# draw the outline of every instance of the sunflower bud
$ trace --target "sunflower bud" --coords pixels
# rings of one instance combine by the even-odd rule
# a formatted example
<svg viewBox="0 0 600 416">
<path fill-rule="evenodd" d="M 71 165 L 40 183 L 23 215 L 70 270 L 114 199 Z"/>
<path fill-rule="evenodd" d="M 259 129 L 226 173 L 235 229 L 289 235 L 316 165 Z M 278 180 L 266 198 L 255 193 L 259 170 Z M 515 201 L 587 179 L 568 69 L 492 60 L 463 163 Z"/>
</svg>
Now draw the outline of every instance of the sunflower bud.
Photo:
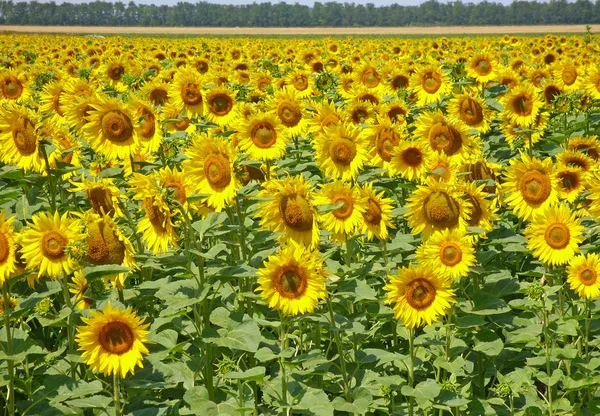
<svg viewBox="0 0 600 416">
<path fill-rule="evenodd" d="M 496 395 L 499 397 L 507 397 L 511 395 L 512 394 L 512 390 L 509 384 L 505 383 L 500 383 L 496 388 Z"/>
<path fill-rule="evenodd" d="M 52 305 L 53 307 L 52 300 L 48 297 L 46 297 L 36 304 L 34 308 L 35 313 L 42 316 L 47 317 L 51 315 L 52 315 L 53 311 L 52 310 Z"/>
</svg>

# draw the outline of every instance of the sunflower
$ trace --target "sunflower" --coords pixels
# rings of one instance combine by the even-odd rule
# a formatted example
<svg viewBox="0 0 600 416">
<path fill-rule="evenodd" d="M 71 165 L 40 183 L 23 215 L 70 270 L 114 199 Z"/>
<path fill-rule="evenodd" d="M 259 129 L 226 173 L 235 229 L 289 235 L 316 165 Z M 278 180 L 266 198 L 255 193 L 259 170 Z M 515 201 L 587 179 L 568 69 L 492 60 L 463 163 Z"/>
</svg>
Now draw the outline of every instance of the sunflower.
<svg viewBox="0 0 600 416">
<path fill-rule="evenodd" d="M 332 102 L 322 101 L 324 102 L 313 104 L 316 111 L 313 116 L 309 121 L 310 125 L 309 129 L 314 135 L 325 134 L 328 128 L 328 127 L 336 125 L 344 120 L 345 116 L 343 111 Z"/>
<path fill-rule="evenodd" d="M 121 91 L 125 86 L 121 81 L 126 72 L 130 70 L 128 62 L 124 58 L 120 57 L 113 57 L 107 61 L 99 67 L 98 72 L 101 77 L 112 87 L 117 91 Z"/>
<path fill-rule="evenodd" d="M 258 198 L 269 198 L 269 200 L 260 203 L 256 217 L 260 219 L 261 226 L 274 232 L 283 233 L 282 241 L 291 240 L 298 244 L 302 244 L 308 247 L 318 247 L 320 238 L 317 220 L 317 213 L 311 202 L 313 192 L 311 184 L 301 175 L 280 180 L 274 179 L 263 184 L 263 188 L 258 194 Z"/>
<path fill-rule="evenodd" d="M 478 130 L 483 133 L 485 133 L 490 130 L 490 124 L 493 118 L 493 114 L 486 106 L 481 98 L 471 94 L 462 94 L 450 100 L 448 104 L 448 114 L 451 119 L 462 122 L 470 128 Z"/>
<path fill-rule="evenodd" d="M 305 70 L 300 69 L 298 70 L 293 70 L 287 74 L 285 78 L 287 85 L 293 87 L 297 92 L 299 98 L 304 98 L 308 97 L 312 94 L 312 90 L 309 76 L 309 72 Z"/>
<path fill-rule="evenodd" d="M 567 149 L 572 150 L 579 151 L 584 153 L 595 161 L 598 161 L 600 158 L 600 143 L 598 141 L 596 136 L 582 137 L 575 136 L 569 139 L 567 143 Z"/>
<path fill-rule="evenodd" d="M 585 190 L 585 185 L 587 181 L 587 173 L 577 166 L 573 167 L 565 166 L 559 164 L 556 169 L 556 176 L 558 180 L 558 187 L 557 187 L 559 198 L 572 204 Z"/>
<path fill-rule="evenodd" d="M 564 150 L 556 155 L 557 163 L 567 167 L 577 167 L 581 168 L 583 172 L 589 172 L 596 169 L 597 162 L 583 152 L 572 150 Z"/>
<path fill-rule="evenodd" d="M 150 354 L 144 343 L 148 342 L 146 338 L 149 332 L 147 329 L 150 324 L 144 323 L 145 319 L 139 318 L 131 308 L 123 309 L 119 307 L 113 308 L 110 301 L 101 311 L 91 311 L 92 318 L 81 317 L 86 325 L 77 327 L 76 339 L 84 361 L 95 371 L 101 372 L 105 375 L 120 375 L 123 379 L 130 371 L 133 375 L 136 365 L 143 367 L 143 354 Z"/>
<path fill-rule="evenodd" d="M 600 68 L 596 67 L 590 67 L 586 76 L 582 82 L 582 89 L 595 99 L 598 100 L 600 99 Z"/>
<path fill-rule="evenodd" d="M 375 165 L 380 166 L 385 169 L 390 169 L 390 164 L 395 147 L 398 145 L 403 137 L 399 124 L 393 124 L 387 117 L 382 117 L 377 123 L 368 127 L 366 134 L 369 141 L 368 149 L 371 149 L 369 155 L 371 163 Z"/>
<path fill-rule="evenodd" d="M 534 124 L 543 104 L 539 91 L 529 84 L 524 84 L 510 90 L 503 98 L 502 103 L 505 110 L 500 114 L 503 118 L 526 127 L 530 127 Z"/>
<path fill-rule="evenodd" d="M 347 103 L 347 107 L 345 111 L 346 120 L 357 126 L 362 124 L 374 122 L 376 114 L 374 105 L 367 101 L 360 101 L 354 98 Z"/>
<path fill-rule="evenodd" d="M 546 104 L 551 106 L 555 102 L 557 97 L 563 94 L 563 92 L 557 84 L 550 82 L 543 82 L 543 94 Z"/>
<path fill-rule="evenodd" d="M 530 145 L 532 146 L 539 142 L 544 136 L 549 114 L 545 112 L 539 112 L 535 119 L 533 125 L 529 126 L 525 126 L 505 119 L 500 126 L 505 138 L 511 149 L 521 148 L 522 145 L 525 149 L 529 149 Z"/>
<path fill-rule="evenodd" d="M 497 219 L 497 213 L 498 209 L 497 202 L 497 198 L 489 200 L 486 190 L 486 184 L 478 185 L 474 182 L 468 182 L 459 185 L 459 189 L 464 192 L 464 198 L 471 206 L 470 216 L 466 224 L 471 227 L 483 228 L 485 231 L 474 237 L 470 236 L 472 240 L 477 240 L 477 238 L 485 238 L 487 232 L 493 231 L 494 223 Z"/>
<path fill-rule="evenodd" d="M 64 118 L 67 124 L 73 128 L 78 133 L 83 134 L 83 127 L 87 125 L 90 122 L 89 117 L 94 110 L 93 106 L 99 102 L 98 96 L 94 94 L 90 96 L 74 96 L 70 99 L 66 97 L 64 101 L 65 113 Z"/>
<path fill-rule="evenodd" d="M 381 240 L 388 240 L 388 228 L 396 228 L 392 221 L 393 217 L 392 210 L 393 210 L 392 199 L 384 197 L 384 192 L 377 193 L 372 187 L 372 183 L 369 182 L 359 188 L 361 198 L 366 201 L 366 210 L 362 213 L 363 219 L 363 223 L 362 232 L 366 232 L 368 240 L 371 240 L 375 237 Z"/>
<path fill-rule="evenodd" d="M 434 231 L 448 229 L 466 229 L 468 219 L 470 215 L 471 207 L 467 201 L 463 200 L 463 193 L 454 186 L 441 182 L 429 179 L 425 185 L 419 185 L 408 200 L 406 207 L 408 210 L 405 215 L 409 225 L 412 229 L 412 234 L 423 233 L 423 238 L 427 239 Z"/>
<path fill-rule="evenodd" d="M 319 213 L 320 222 L 325 229 L 333 233 L 333 237 L 335 241 L 343 242 L 364 227 L 363 222 L 364 222 L 363 215 L 368 209 L 367 201 L 362 197 L 358 188 L 341 181 L 335 181 L 335 182 L 323 185 L 319 191 L 315 194 L 314 201 L 314 205 L 319 206 L 341 204 L 342 206 L 327 212 Z"/>
<path fill-rule="evenodd" d="M 29 82 L 26 73 L 13 70 L 3 70 L 0 74 L 0 99 L 13 102 L 19 100 L 24 101 L 29 98 Z"/>
<path fill-rule="evenodd" d="M 454 291 L 450 289 L 450 281 L 441 277 L 434 271 L 428 267 L 419 265 L 415 267 L 411 264 L 407 267 L 399 268 L 399 275 L 388 275 L 389 282 L 384 288 L 387 292 L 386 304 L 394 304 L 393 308 L 396 320 L 400 318 L 407 328 L 412 328 L 435 322 L 450 308 L 450 304 L 455 302 L 454 297 Z"/>
<path fill-rule="evenodd" d="M 5 219 L 4 211 L 0 211 L 0 286 L 3 285 L 6 280 L 16 269 L 16 248 L 14 228 L 13 228 L 12 223 L 16 217 L 12 217 Z"/>
<path fill-rule="evenodd" d="M 576 292 L 581 298 L 594 299 L 600 297 L 600 281 L 598 278 L 600 275 L 600 259 L 598 255 L 594 253 L 589 253 L 586 255 L 579 255 L 573 258 L 569 263 L 567 270 L 568 273 L 567 280 L 572 290 Z"/>
<path fill-rule="evenodd" d="M 74 134 L 72 134 L 67 125 L 63 124 L 58 126 L 45 120 L 41 129 L 41 137 L 52 137 L 52 142 L 56 148 L 48 155 L 49 165 L 52 169 L 59 169 L 59 163 L 81 168 L 83 167 L 82 162 L 83 157 L 82 146 Z M 78 170 L 74 169 L 68 171 L 62 175 L 62 179 L 67 180 L 75 175 Z"/>
<path fill-rule="evenodd" d="M 381 75 L 378 70 L 376 63 L 372 61 L 365 61 L 361 67 L 356 70 L 355 74 L 354 85 L 359 85 L 371 89 L 381 89 L 383 86 L 383 80 Z"/>
<path fill-rule="evenodd" d="M 142 153 L 153 153 L 157 151 L 163 141 L 163 137 L 162 126 L 159 112 L 155 109 L 147 102 L 138 98 L 133 96 L 131 107 L 133 115 L 138 118 L 139 128 L 138 137 Z"/>
<path fill-rule="evenodd" d="M 576 91 L 579 89 L 584 73 L 583 69 L 578 67 L 572 60 L 566 60 L 556 65 L 554 72 L 554 78 L 561 89 L 566 92 L 571 92 Z"/>
<path fill-rule="evenodd" d="M 41 172 L 45 171 L 45 163 L 40 151 L 40 143 L 41 139 L 38 128 L 39 124 L 39 119 L 36 113 L 24 107 L 12 105 L 0 107 L 0 161 L 6 164 L 16 164 L 19 168 L 36 172 Z"/>
<path fill-rule="evenodd" d="M 506 181 L 503 185 L 503 188 L 508 194 L 505 201 L 517 216 L 522 219 L 527 220 L 531 219 L 534 215 L 542 211 L 547 207 L 558 202 L 558 195 L 557 190 L 558 182 L 554 170 L 552 160 L 548 158 L 543 160 L 534 157 L 530 158 L 527 154 L 521 153 L 520 159 L 513 159 L 509 162 L 511 166 L 505 172 Z"/>
<path fill-rule="evenodd" d="M 272 309 L 281 311 L 285 315 L 293 316 L 306 313 L 312 313 L 320 300 L 327 298 L 326 281 L 327 272 L 317 251 L 312 251 L 300 245 L 291 244 L 281 249 L 276 255 L 269 256 L 263 267 L 257 271 L 259 287 L 255 290 L 260 293 L 261 297 Z"/>
<path fill-rule="evenodd" d="M 236 135 L 239 139 L 239 146 L 241 150 L 247 153 L 251 159 L 263 161 L 281 159 L 285 154 L 287 144 L 289 140 L 287 129 L 284 129 L 278 118 L 271 114 L 265 113 L 258 113 L 260 114 L 250 115 L 247 120 L 241 122 Z"/>
<path fill-rule="evenodd" d="M 579 249 L 579 245 L 583 240 L 582 235 L 584 228 L 569 207 L 563 204 L 550 206 L 546 208 L 538 215 L 534 216 L 526 229 L 524 234 L 527 239 L 528 247 L 532 252 L 533 256 L 538 259 L 551 266 L 564 264 L 570 261 Z"/>
<path fill-rule="evenodd" d="M 164 127 L 166 131 L 170 133 L 185 132 L 189 134 L 193 133 L 196 129 L 196 126 L 189 118 L 184 115 L 180 114 L 180 111 L 174 103 L 170 103 L 165 105 L 162 109 L 161 115 L 164 120 Z"/>
<path fill-rule="evenodd" d="M 43 114 L 52 114 L 51 121 L 58 122 L 64 117 L 64 97 L 63 99 L 64 88 L 62 82 L 52 81 L 45 85 L 40 95 L 40 106 L 39 111 Z"/>
<path fill-rule="evenodd" d="M 496 76 L 495 68 L 496 64 L 494 60 L 490 54 L 486 52 L 487 53 L 479 53 L 474 55 L 469 61 L 466 67 L 466 69 L 468 76 L 475 79 L 479 83 L 485 84 L 489 81 L 494 79 Z"/>
<path fill-rule="evenodd" d="M 164 189 L 166 189 L 172 199 L 176 201 L 184 207 L 186 211 L 199 209 L 201 204 L 190 203 L 187 197 L 193 193 L 193 184 L 191 179 L 185 172 L 180 170 L 177 167 L 171 168 L 167 166 L 158 171 L 154 171 L 149 175 Z"/>
<path fill-rule="evenodd" d="M 124 216 L 119 205 L 119 200 L 121 197 L 121 191 L 116 187 L 112 178 L 106 178 L 96 179 L 92 181 L 87 179 L 82 174 L 81 182 L 75 182 L 71 181 L 72 188 L 69 192 L 84 192 L 86 197 L 90 204 L 93 211 L 99 215 L 120 216 Z"/>
<path fill-rule="evenodd" d="M 468 157 L 472 152 L 474 145 L 473 141 L 467 134 L 469 129 L 462 123 L 455 123 L 448 121 L 442 112 L 438 110 L 439 111 L 422 113 L 417 122 L 417 128 L 414 134 L 418 136 L 422 143 L 434 152 L 441 152 L 448 156 L 462 160 Z"/>
<path fill-rule="evenodd" d="M 476 261 L 475 256 L 475 250 L 472 244 L 472 240 L 466 234 L 464 230 L 451 230 L 447 229 L 434 232 L 427 241 L 422 244 L 417 250 L 416 255 L 416 259 L 418 263 L 428 267 L 436 272 L 442 277 L 452 280 L 467 276 L 471 267 L 475 265 Z"/>
<path fill-rule="evenodd" d="M 86 236 L 81 232 L 80 221 L 76 219 L 69 219 L 66 213 L 61 216 L 56 211 L 54 215 L 47 213 L 42 213 L 33 216 L 32 221 L 28 228 L 23 231 L 21 237 L 22 255 L 29 269 L 39 269 L 39 277 L 47 276 L 53 279 L 59 279 L 62 273 L 69 274 L 75 270 L 77 265 L 76 261 L 69 257 L 66 252 L 67 245 L 83 240 Z"/>
<path fill-rule="evenodd" d="M 516 72 L 509 67 L 500 68 L 497 74 L 496 79 L 500 85 L 506 86 L 509 90 L 520 85 L 519 76 Z"/>
<path fill-rule="evenodd" d="M 459 169 L 461 173 L 461 176 L 464 181 L 482 181 L 484 185 L 483 191 L 490 194 L 494 194 L 498 192 L 497 185 L 497 181 L 498 173 L 501 168 L 502 167 L 498 164 L 490 162 L 481 155 L 474 155 L 468 162 L 462 165 Z"/>
<path fill-rule="evenodd" d="M 183 162 L 184 169 L 189 175 L 196 187 L 196 193 L 210 195 L 203 201 L 218 212 L 233 201 L 240 186 L 234 170 L 234 163 L 237 157 L 236 151 L 230 143 L 219 137 L 208 137 L 203 135 L 195 138 L 192 144 L 185 152 L 189 160 Z"/>
<path fill-rule="evenodd" d="M 229 124 L 237 113 L 236 108 L 235 93 L 223 86 L 210 88 L 205 94 L 205 102 L 206 106 L 205 111 L 205 117 L 207 121 L 223 126 Z"/>
<path fill-rule="evenodd" d="M 89 122 L 83 128 L 84 136 L 94 151 L 111 159 L 129 159 L 139 145 L 139 124 L 136 117 L 135 118 L 130 106 L 113 98 L 108 98 L 98 97 L 98 104 L 91 104 L 93 110 L 89 112 Z"/>
<path fill-rule="evenodd" d="M 406 104 L 400 101 L 393 101 L 381 104 L 377 109 L 377 113 L 379 114 L 378 118 L 382 118 L 384 117 L 390 120 L 394 124 L 406 124 L 406 119 L 409 114 L 409 109 Z"/>
<path fill-rule="evenodd" d="M 19 300 L 11 295 L 9 295 L 8 306 L 11 309 L 15 309 L 19 304 Z M 6 306 L 4 298 L 0 298 L 0 316 L 2 316 L 5 314 Z"/>
<path fill-rule="evenodd" d="M 459 162 L 455 158 L 449 157 L 443 153 L 437 153 L 432 155 L 427 162 L 426 169 L 429 175 L 429 179 L 447 183 L 448 184 L 456 182 L 457 176 L 459 172 L 460 166 Z"/>
<path fill-rule="evenodd" d="M 416 96 L 418 105 L 424 105 L 438 102 L 442 96 L 448 95 L 451 89 L 451 83 L 447 75 L 442 72 L 441 68 L 435 65 L 429 65 L 418 69 L 413 75 L 411 79 L 411 84 Z"/>
<path fill-rule="evenodd" d="M 268 103 L 269 110 L 280 120 L 290 137 L 297 136 L 301 136 L 304 132 L 308 124 L 307 119 L 304 114 L 304 106 L 302 103 L 298 94 L 294 88 L 287 86 L 283 90 L 277 91 L 275 95 Z"/>
<path fill-rule="evenodd" d="M 349 180 L 357 177 L 368 157 L 367 144 L 367 140 L 361 131 L 348 124 L 340 123 L 335 126 L 329 127 L 325 134 L 321 134 L 316 137 L 314 141 L 315 154 L 318 167 L 326 174 L 344 180 Z"/>
<path fill-rule="evenodd" d="M 182 66 L 177 71 L 174 76 L 173 80 L 168 89 L 169 95 L 169 101 L 181 112 L 187 117 L 202 116 L 205 110 L 205 100 L 202 93 L 202 85 L 203 87 L 202 77 L 195 71 L 191 71 L 186 66 Z"/>
<path fill-rule="evenodd" d="M 157 80 L 148 82 L 144 85 L 140 91 L 140 96 L 148 100 L 152 105 L 157 106 L 163 106 L 169 102 L 169 85 L 162 81 Z"/>
<path fill-rule="evenodd" d="M 74 304 L 78 309 L 83 310 L 91 308 L 94 300 L 88 297 L 85 297 L 85 294 L 89 287 L 87 279 L 84 276 L 81 270 L 74 271 L 74 274 L 72 280 L 69 284 L 69 292 L 73 294 L 75 298 Z"/>
<path fill-rule="evenodd" d="M 399 176 L 409 181 L 422 182 L 425 178 L 431 157 L 431 154 L 422 142 L 418 141 L 402 141 L 393 149 L 392 158 L 390 162 L 389 172 L 391 176 Z"/>
</svg>

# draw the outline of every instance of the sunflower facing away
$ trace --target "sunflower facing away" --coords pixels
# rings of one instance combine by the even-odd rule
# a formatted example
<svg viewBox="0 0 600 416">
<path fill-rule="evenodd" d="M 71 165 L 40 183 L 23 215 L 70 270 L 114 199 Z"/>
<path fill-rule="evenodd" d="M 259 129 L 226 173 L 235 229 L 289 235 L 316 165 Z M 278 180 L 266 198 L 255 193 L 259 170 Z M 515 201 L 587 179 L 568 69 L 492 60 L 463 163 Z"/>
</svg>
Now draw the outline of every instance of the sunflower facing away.
<svg viewBox="0 0 600 416">
<path fill-rule="evenodd" d="M 143 354 L 150 354 L 144 343 L 147 341 L 149 323 L 144 323 L 145 318 L 139 318 L 131 308 L 123 309 L 119 307 L 114 308 L 110 302 L 100 311 L 91 311 L 92 318 L 81 317 L 86 325 L 78 326 L 76 339 L 84 361 L 95 371 L 100 372 L 107 376 L 115 374 L 123 378 L 130 372 L 134 374 L 135 366 L 143 367 Z"/>
<path fill-rule="evenodd" d="M 262 298 L 272 309 L 281 311 L 285 315 L 295 315 L 307 313 L 312 313 L 320 300 L 327 298 L 326 281 L 326 271 L 318 252 L 310 250 L 299 245 L 291 244 L 280 250 L 276 255 L 269 256 L 263 267 L 257 271 L 259 287 L 255 291 L 261 293 Z"/>
<path fill-rule="evenodd" d="M 263 184 L 263 189 L 259 192 L 258 197 L 273 199 L 259 203 L 259 209 L 255 217 L 259 217 L 261 226 L 274 232 L 284 233 L 281 241 L 291 240 L 298 244 L 302 244 L 308 247 L 318 247 L 320 238 L 317 220 L 317 213 L 312 204 L 312 188 L 302 175 L 279 180 L 275 179 Z"/>
<path fill-rule="evenodd" d="M 442 277 L 452 280 L 458 278 L 467 276 L 471 267 L 475 266 L 475 250 L 464 230 L 451 230 L 447 229 L 438 231 L 432 234 L 430 238 L 417 249 L 416 257 L 417 263 L 428 266 Z"/>
<path fill-rule="evenodd" d="M 450 304 L 455 302 L 454 297 L 454 291 L 450 289 L 450 282 L 446 279 L 442 278 L 430 268 L 420 265 L 415 267 L 411 264 L 407 267 L 399 268 L 399 274 L 388 276 L 389 282 L 384 288 L 387 292 L 386 304 L 394 304 L 393 308 L 396 320 L 400 318 L 407 328 L 412 328 L 435 322 L 450 308 Z"/>
<path fill-rule="evenodd" d="M 544 210 L 531 221 L 525 231 L 525 236 L 528 241 L 528 248 L 531 250 L 534 257 L 551 266 L 564 264 L 570 261 L 579 249 L 579 245 L 583 240 L 582 234 L 584 229 L 580 221 L 570 209 L 567 205 L 562 204 L 549 207 Z"/>
<path fill-rule="evenodd" d="M 123 215 L 119 205 L 119 200 L 121 197 L 120 189 L 115 186 L 113 178 L 104 178 L 93 180 L 89 180 L 82 176 L 80 182 L 71 181 L 72 187 L 69 192 L 84 192 L 86 197 L 90 204 L 93 211 L 99 215 L 119 216 Z"/>
<path fill-rule="evenodd" d="M 67 213 L 60 216 L 57 211 L 53 214 L 43 212 L 33 216 L 31 225 L 22 232 L 21 242 L 22 248 L 22 255 L 29 269 L 39 269 L 39 276 L 47 276 L 53 279 L 59 279 L 62 273 L 70 274 L 75 270 L 77 263 L 67 255 L 65 249 L 68 244 L 83 240 L 86 236 L 80 232 L 80 220 L 67 218 Z"/>
<path fill-rule="evenodd" d="M 573 258 L 570 262 L 567 269 L 568 273 L 567 279 L 570 286 L 581 298 L 594 299 L 600 297 L 600 280 L 598 279 L 600 276 L 600 259 L 598 255 L 594 253 L 589 253 L 586 255 L 579 255 Z"/>
</svg>

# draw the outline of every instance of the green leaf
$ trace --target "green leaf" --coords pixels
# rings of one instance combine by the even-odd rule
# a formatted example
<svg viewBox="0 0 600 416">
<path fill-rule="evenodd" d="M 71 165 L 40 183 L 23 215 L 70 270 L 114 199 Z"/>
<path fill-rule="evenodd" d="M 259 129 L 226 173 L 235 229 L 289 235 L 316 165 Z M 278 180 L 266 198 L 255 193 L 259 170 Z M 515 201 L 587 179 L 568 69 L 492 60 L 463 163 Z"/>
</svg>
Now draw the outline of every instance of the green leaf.
<svg viewBox="0 0 600 416">
<path fill-rule="evenodd" d="M 308 387 L 300 399 L 298 403 L 294 405 L 294 409 L 309 411 L 311 415 L 320 416 L 334 416 L 334 408 L 327 395 L 323 390 Z"/>
<path fill-rule="evenodd" d="M 574 391 L 584 389 L 595 385 L 600 384 L 600 376 L 591 377 L 580 373 L 575 373 L 570 376 L 564 381 L 564 389 L 570 391 Z"/>
<path fill-rule="evenodd" d="M 418 384 L 414 389 L 409 386 L 402 386 L 401 393 L 405 396 L 410 397 L 414 397 L 418 399 L 433 400 L 440 394 L 441 390 L 439 386 L 435 381 L 430 379 L 422 382 Z"/>
<path fill-rule="evenodd" d="M 504 346 L 503 342 L 497 334 L 493 331 L 487 329 L 483 329 L 475 334 L 474 338 L 475 342 L 473 349 L 474 351 L 481 352 L 488 356 L 495 356 L 499 355 L 502 350 Z"/>
<path fill-rule="evenodd" d="M 195 415 L 210 416 L 218 416 L 219 414 L 217 405 L 213 402 L 209 400 L 208 391 L 203 386 L 196 386 L 186 391 L 183 397 L 189 408 Z"/>
<path fill-rule="evenodd" d="M 230 379 L 251 381 L 255 381 L 262 382 L 265 376 L 266 368 L 261 366 L 258 366 L 242 372 L 230 372 L 223 375 L 224 378 Z"/>
<path fill-rule="evenodd" d="M 131 270 L 127 267 L 118 265 L 102 265 L 98 266 L 86 267 L 83 270 L 83 274 L 88 280 L 91 279 L 101 278 L 107 276 L 117 275 L 117 274 L 129 272 Z"/>
<path fill-rule="evenodd" d="M 197 221 L 192 224 L 192 228 L 197 232 L 197 238 L 202 241 L 209 230 L 216 226 L 222 224 L 226 219 L 228 215 L 224 212 L 219 213 L 209 213 L 205 219 Z"/>
<path fill-rule="evenodd" d="M 475 293 L 472 298 L 474 305 L 470 313 L 477 315 L 493 315 L 505 313 L 510 311 L 510 309 L 506 303 L 500 299 L 499 299 L 493 294 L 482 291 L 478 291 L 480 292 Z"/>
<path fill-rule="evenodd" d="M 71 400 L 66 403 L 70 405 L 81 408 L 97 408 L 106 409 L 114 403 L 112 398 L 105 396 L 98 395 L 94 396 Z"/>
<path fill-rule="evenodd" d="M 203 331 L 203 337 L 206 342 L 211 342 L 216 345 L 232 349 L 253 352 L 257 352 L 262 338 L 260 333 L 260 329 L 255 321 L 247 316 L 244 316 L 244 322 L 239 322 L 232 319 L 227 321 L 223 320 L 221 315 L 219 324 L 225 326 L 217 330 L 213 328 L 209 328 Z M 214 319 L 211 314 L 212 319 Z"/>
</svg>

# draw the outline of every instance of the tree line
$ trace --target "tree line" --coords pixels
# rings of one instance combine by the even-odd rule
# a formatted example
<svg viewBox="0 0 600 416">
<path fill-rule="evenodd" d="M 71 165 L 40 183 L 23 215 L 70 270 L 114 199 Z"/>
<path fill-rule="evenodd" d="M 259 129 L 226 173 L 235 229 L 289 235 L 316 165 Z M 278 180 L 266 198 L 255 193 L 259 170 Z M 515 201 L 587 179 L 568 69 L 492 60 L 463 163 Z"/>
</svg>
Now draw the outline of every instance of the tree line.
<svg viewBox="0 0 600 416">
<path fill-rule="evenodd" d="M 173 6 L 97 1 L 79 4 L 63 3 L 17 2 L 0 0 L 0 24 L 13 25 L 68 25 L 99 26 L 236 27 L 348 27 L 393 26 L 476 25 L 532 25 L 555 24 L 587 24 L 600 23 L 600 1 L 580 0 L 569 2 L 565 0 L 553 0 L 546 2 L 514 1 L 509 5 L 485 1 L 476 4 L 457 1 L 445 3 L 429 0 L 417 6 L 401 6 L 397 4 L 378 7 L 371 3 L 364 4 L 330 2 L 324 3 L 317 2 L 311 7 L 299 4 L 277 3 L 255 3 L 247 5 L 224 5 L 201 2 L 196 3 L 180 2 Z"/>
</svg>

